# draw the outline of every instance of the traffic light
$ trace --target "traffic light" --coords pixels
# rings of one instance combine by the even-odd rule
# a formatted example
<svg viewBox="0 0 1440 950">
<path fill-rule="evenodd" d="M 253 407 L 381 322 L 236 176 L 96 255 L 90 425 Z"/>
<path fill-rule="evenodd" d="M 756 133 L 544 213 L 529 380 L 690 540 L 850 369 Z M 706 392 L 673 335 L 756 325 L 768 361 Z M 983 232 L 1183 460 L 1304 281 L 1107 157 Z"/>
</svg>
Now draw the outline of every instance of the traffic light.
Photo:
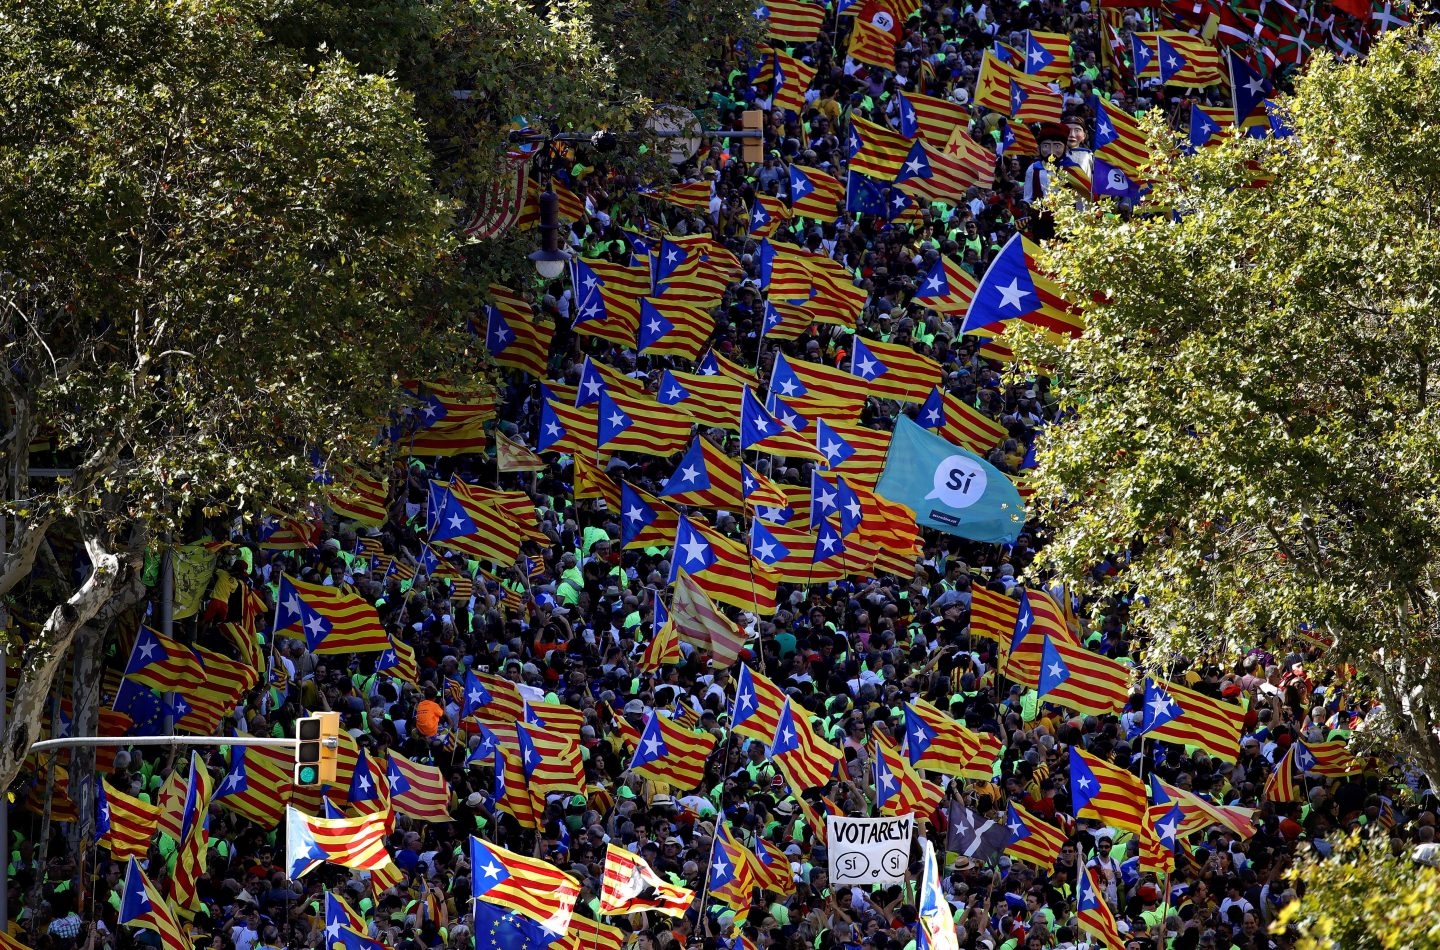
<svg viewBox="0 0 1440 950">
<path fill-rule="evenodd" d="M 742 160 L 747 163 L 764 163 L 764 113 L 760 110 L 745 110 L 742 116 L 742 130 L 758 134 L 742 139 Z"/>
<path fill-rule="evenodd" d="M 297 721 L 297 740 L 294 784 L 298 787 L 317 787 L 324 784 L 333 784 L 336 780 L 338 756 L 339 712 L 324 712 L 302 718 Z"/>
</svg>

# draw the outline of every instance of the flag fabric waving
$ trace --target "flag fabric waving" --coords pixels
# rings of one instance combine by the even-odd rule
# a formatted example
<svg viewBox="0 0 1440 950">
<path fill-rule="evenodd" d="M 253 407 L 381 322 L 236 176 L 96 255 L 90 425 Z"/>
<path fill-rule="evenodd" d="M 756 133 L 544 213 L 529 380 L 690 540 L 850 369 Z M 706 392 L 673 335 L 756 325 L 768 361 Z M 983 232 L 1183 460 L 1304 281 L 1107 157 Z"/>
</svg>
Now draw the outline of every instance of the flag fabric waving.
<svg viewBox="0 0 1440 950">
<path fill-rule="evenodd" d="M 1018 803 L 1012 801 L 1008 806 L 1006 821 L 1009 835 L 1004 852 L 1013 857 L 1046 869 L 1054 867 L 1066 837 L 1057 829 L 1038 818 Z"/>
<path fill-rule="evenodd" d="M 714 749 L 716 739 L 713 735 L 685 730 L 665 717 L 652 713 L 642 732 L 638 746 L 628 767 L 631 772 L 664 783 L 682 791 L 689 791 L 698 787 L 703 779 L 707 759 Z"/>
<path fill-rule="evenodd" d="M 1154 738 L 1183 745 L 1198 746 L 1208 754 L 1227 762 L 1235 762 L 1239 753 L 1240 736 L 1243 730 L 1245 713 L 1239 706 L 1217 700 L 1182 685 L 1156 678 L 1151 681 L 1164 692 L 1173 706 L 1165 707 L 1173 711 L 1160 717 L 1146 733 Z"/>
<path fill-rule="evenodd" d="M 490 844 L 472 835 L 469 840 L 469 856 L 473 896 L 481 901 L 514 910 L 542 924 L 549 931 L 562 934 L 569 929 L 580 887 L 575 879 L 548 862 L 524 856 L 494 844 Z"/>
<path fill-rule="evenodd" d="M 96 777 L 96 795 L 97 817 L 95 827 L 97 843 L 109 849 L 114 860 L 121 860 L 132 857 L 145 858 L 157 831 L 160 809 L 156 806 L 119 791 L 102 778 Z"/>
<path fill-rule="evenodd" d="M 693 890 L 663 881 L 643 858 L 611 843 L 607 846 L 599 902 L 600 913 L 608 915 L 623 914 L 652 910 L 674 917 L 683 916 L 695 897 Z"/>
<path fill-rule="evenodd" d="M 1096 818 L 1104 824 L 1140 834 L 1145 811 L 1146 793 L 1143 785 L 1135 775 L 1100 759 L 1074 746 L 1070 746 L 1069 767 L 1072 810 L 1076 818 Z"/>
<path fill-rule="evenodd" d="M 417 820 L 433 822 L 449 822 L 450 787 L 439 767 L 414 762 L 391 750 L 386 774 L 390 783 L 391 801 L 395 810 Z"/>
<path fill-rule="evenodd" d="M 1057 284 L 1036 269 L 1035 257 L 1039 249 L 1020 233 L 1015 233 L 994 258 L 978 284 L 962 328 L 966 333 L 1000 324 L 1009 320 L 1020 320 L 1061 335 L 1078 336 L 1084 331 L 1080 312 L 1064 298 Z"/>
<path fill-rule="evenodd" d="M 163 950 L 191 950 L 192 944 L 187 935 L 183 932 L 174 912 L 165 899 L 144 873 L 135 857 L 131 857 L 127 863 L 117 920 L 119 924 L 151 930 L 159 936 Z"/>
<path fill-rule="evenodd" d="M 1103 897 L 1092 868 L 1084 866 L 1077 882 L 1077 918 L 1081 929 L 1113 950 L 1123 950 L 1128 945 L 1119 932 L 1118 925 L 1113 913 Z"/>
<path fill-rule="evenodd" d="M 923 402 L 940 377 L 940 365 L 932 358 L 916 352 L 908 346 L 866 339 L 857 336 L 853 338 L 849 372 L 863 381 L 864 387 L 871 395 L 914 403 Z"/>
<path fill-rule="evenodd" d="M 375 607 L 357 594 L 345 592 L 337 588 L 303 582 L 282 574 L 275 610 L 275 634 L 281 635 L 303 636 L 310 651 L 319 654 L 341 654 L 385 650 L 390 646 L 390 640 L 379 620 Z"/>
</svg>

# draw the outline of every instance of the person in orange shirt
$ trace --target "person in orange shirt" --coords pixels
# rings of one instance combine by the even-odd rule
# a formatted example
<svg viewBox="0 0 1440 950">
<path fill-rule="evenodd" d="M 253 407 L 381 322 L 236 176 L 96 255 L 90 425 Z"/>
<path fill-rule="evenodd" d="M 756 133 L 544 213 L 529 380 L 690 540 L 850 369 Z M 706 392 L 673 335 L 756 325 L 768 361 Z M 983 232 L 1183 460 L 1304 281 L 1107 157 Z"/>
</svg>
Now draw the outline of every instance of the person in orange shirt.
<svg viewBox="0 0 1440 950">
<path fill-rule="evenodd" d="M 433 686 L 427 685 L 424 689 L 424 699 L 417 705 L 415 715 L 415 726 L 421 735 L 427 738 L 434 738 L 438 731 L 439 725 L 444 716 L 444 709 L 436 700 L 437 693 Z"/>
</svg>

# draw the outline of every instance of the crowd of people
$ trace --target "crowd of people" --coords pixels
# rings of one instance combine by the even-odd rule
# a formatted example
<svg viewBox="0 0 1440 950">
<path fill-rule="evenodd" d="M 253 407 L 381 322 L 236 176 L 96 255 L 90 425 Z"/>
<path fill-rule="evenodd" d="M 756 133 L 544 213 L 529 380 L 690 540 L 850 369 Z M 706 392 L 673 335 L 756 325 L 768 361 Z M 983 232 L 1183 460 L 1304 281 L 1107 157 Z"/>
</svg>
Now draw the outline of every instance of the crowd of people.
<svg viewBox="0 0 1440 950">
<path fill-rule="evenodd" d="M 1300 849 L 1327 852 L 1342 834 L 1389 835 L 1396 848 L 1433 841 L 1440 802 L 1403 764 L 1367 760 L 1345 777 L 1301 777 L 1298 801 L 1269 801 L 1265 783 L 1291 744 L 1344 738 L 1363 725 L 1368 697 L 1305 636 L 1266 636 L 1243 658 L 1169 657 L 1161 674 L 1244 712 L 1244 735 L 1231 760 L 1163 742 L 1127 738 L 1144 705 L 1138 691 L 1124 715 L 1094 717 L 1051 706 L 1000 674 L 1002 643 L 971 630 L 970 607 L 975 589 L 1014 597 L 1023 586 L 1048 589 L 1069 606 L 1081 644 L 1135 666 L 1145 639 L 1130 623 L 1128 595 L 1080 596 L 1031 570 L 1048 530 L 1035 520 L 1008 546 L 925 532 L 913 572 L 782 587 L 774 614 L 732 612 L 750 636 L 741 661 L 772 679 L 842 756 L 824 788 L 791 789 L 763 743 L 730 728 L 737 675 L 685 642 L 682 661 L 652 675 L 638 669 L 670 567 L 667 547 L 623 548 L 621 513 L 595 499 L 576 500 L 574 460 L 550 454 L 543 472 L 499 473 L 492 452 L 394 462 L 386 523 L 365 529 L 328 514 L 313 548 L 263 550 L 252 531 L 211 523 L 207 537 L 233 542 L 218 566 L 238 583 L 227 610 L 233 620 L 243 589 L 254 589 L 273 610 L 281 576 L 358 591 L 419 660 L 414 683 L 377 669 L 378 654 L 314 655 L 299 638 L 267 642 L 268 676 L 222 724 L 222 734 L 289 735 L 304 713 L 334 710 L 357 745 L 379 760 L 389 751 L 440 767 L 452 791 L 450 823 L 397 818 L 389 845 L 404 880 L 382 890 L 357 873 L 327 865 L 293 882 L 283 868 L 284 834 L 212 805 L 210 850 L 191 933 L 197 947 L 230 950 L 328 947 L 324 893 L 344 895 L 376 940 L 397 950 L 475 950 L 496 945 L 471 920 L 468 835 L 551 861 L 582 883 L 576 913 L 594 918 L 608 845 L 639 854 L 663 878 L 697 894 L 684 917 L 646 913 L 607 919 L 639 950 L 739 949 L 741 937 L 760 950 L 909 950 L 917 940 L 918 847 L 905 884 L 831 887 L 825 845 L 796 802 L 871 815 L 876 733 L 903 744 L 905 702 L 923 699 L 1004 746 L 988 781 L 939 776 L 947 798 L 923 826 L 937 846 L 961 948 L 1064 950 L 1092 942 L 1075 921 L 1078 876 L 1091 868 L 1130 948 L 1289 948 L 1294 937 L 1271 927 L 1297 887 L 1286 874 Z M 833 33 L 789 51 L 817 68 L 802 114 L 771 111 L 766 84 L 733 55 L 717 58 L 711 102 L 728 126 L 748 107 L 768 110 L 763 164 L 745 164 L 718 139 L 682 172 L 714 184 L 708 212 L 668 205 L 604 168 L 565 179 L 588 210 L 566 237 L 586 257 L 629 259 L 627 232 L 711 233 L 747 270 L 723 295 L 709 347 L 767 380 L 775 356 L 837 366 L 856 335 L 911 346 L 943 367 L 937 385 L 1006 429 L 987 461 L 1018 474 L 1043 427 L 1057 422 L 1060 388 L 1046 377 L 1013 374 L 947 316 L 912 301 L 919 281 L 941 255 L 978 278 L 1012 233 L 1032 226 L 1030 156 L 1002 155 L 991 187 L 973 187 L 961 202 L 928 202 L 900 225 L 859 214 L 787 223 L 774 237 L 842 262 L 868 297 L 854 330 L 818 325 L 792 343 L 765 339 L 751 219 L 757 193 L 787 198 L 790 162 L 843 174 L 850 117 L 896 123 L 896 91 L 925 91 L 971 109 L 975 141 L 994 148 L 1003 133 L 994 113 L 972 106 L 981 54 L 999 40 L 1020 47 L 1029 28 L 1069 34 L 1075 76 L 1065 92 L 1067 146 L 1079 154 L 1093 138 L 1096 98 L 1133 113 L 1224 102 L 1224 85 L 1191 91 L 1129 82 L 1106 37 L 1146 27 L 1152 14 L 1133 9 L 1111 18 L 1091 2 L 922 3 L 904 27 L 893 72 L 849 66 Z M 42 850 L 39 818 L 15 808 L 10 827 L 11 935 L 37 950 L 155 945 L 154 933 L 117 926 L 123 866 L 86 842 L 77 850 L 58 826 Z M 491 766 L 466 762 L 481 736 L 465 715 L 464 680 L 470 671 L 505 677 L 526 696 L 578 709 L 587 794 L 551 794 L 535 830 L 499 809 Z M 1072 815 L 1068 750 L 1072 747 L 1250 815 L 1251 836 L 1218 822 L 1182 842 L 1171 873 L 1141 872 L 1137 835 Z M 429 483 L 451 478 L 529 493 L 543 542 L 526 540 L 518 564 L 478 574 L 461 554 L 448 555 L 455 574 L 474 580 L 470 596 L 457 598 L 454 580 L 420 564 Z M 573 332 L 575 292 L 562 280 L 535 288 L 534 305 L 557 325 L 547 364 L 551 381 L 576 384 L 584 357 L 605 363 L 654 391 L 666 366 L 691 367 Z M 649 715 L 684 716 L 717 740 L 698 788 L 672 788 L 632 775 L 618 718 L 640 730 Z M 788 858 L 790 888 L 760 893 L 745 914 L 711 896 L 706 875 L 720 822 L 749 847 L 762 837 Z M 1052 868 L 993 853 L 977 860 L 950 847 L 956 815 L 1005 822 L 1007 803 L 1018 803 L 1062 832 L 1066 842 Z M 500 374 L 496 431 L 534 446 L 543 402 L 539 380 L 510 370 Z M 170 770 L 185 765 L 167 749 L 120 751 L 108 783 L 150 801 Z M 619 454 L 606 474 L 655 493 L 674 469 L 674 460 Z M 217 629 L 226 609 L 179 623 L 182 638 L 229 651 Z M 915 407 L 871 398 L 858 421 L 881 431 Z M 811 463 L 795 460 L 764 467 L 778 485 L 809 486 Z M 720 513 L 715 529 L 745 543 L 744 519 Z M 1096 577 L 1123 575 L 1125 550 L 1095 564 Z M 162 878 L 175 844 L 160 837 L 152 856 Z M 217 748 L 204 757 L 217 779 L 229 766 Z"/>
</svg>

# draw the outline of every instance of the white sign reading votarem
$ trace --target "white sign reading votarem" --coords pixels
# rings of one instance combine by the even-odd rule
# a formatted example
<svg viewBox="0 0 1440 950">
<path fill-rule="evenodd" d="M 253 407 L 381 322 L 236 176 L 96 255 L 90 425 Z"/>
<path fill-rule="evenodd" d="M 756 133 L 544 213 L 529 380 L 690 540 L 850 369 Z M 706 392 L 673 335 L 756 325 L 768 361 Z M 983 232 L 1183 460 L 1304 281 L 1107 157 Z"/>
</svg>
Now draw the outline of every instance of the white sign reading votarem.
<svg viewBox="0 0 1440 950">
<path fill-rule="evenodd" d="M 889 883 L 902 882 L 908 866 L 915 827 L 913 816 L 874 818 L 854 818 L 827 814 L 827 844 L 829 860 L 829 877 L 831 885 Z"/>
</svg>

